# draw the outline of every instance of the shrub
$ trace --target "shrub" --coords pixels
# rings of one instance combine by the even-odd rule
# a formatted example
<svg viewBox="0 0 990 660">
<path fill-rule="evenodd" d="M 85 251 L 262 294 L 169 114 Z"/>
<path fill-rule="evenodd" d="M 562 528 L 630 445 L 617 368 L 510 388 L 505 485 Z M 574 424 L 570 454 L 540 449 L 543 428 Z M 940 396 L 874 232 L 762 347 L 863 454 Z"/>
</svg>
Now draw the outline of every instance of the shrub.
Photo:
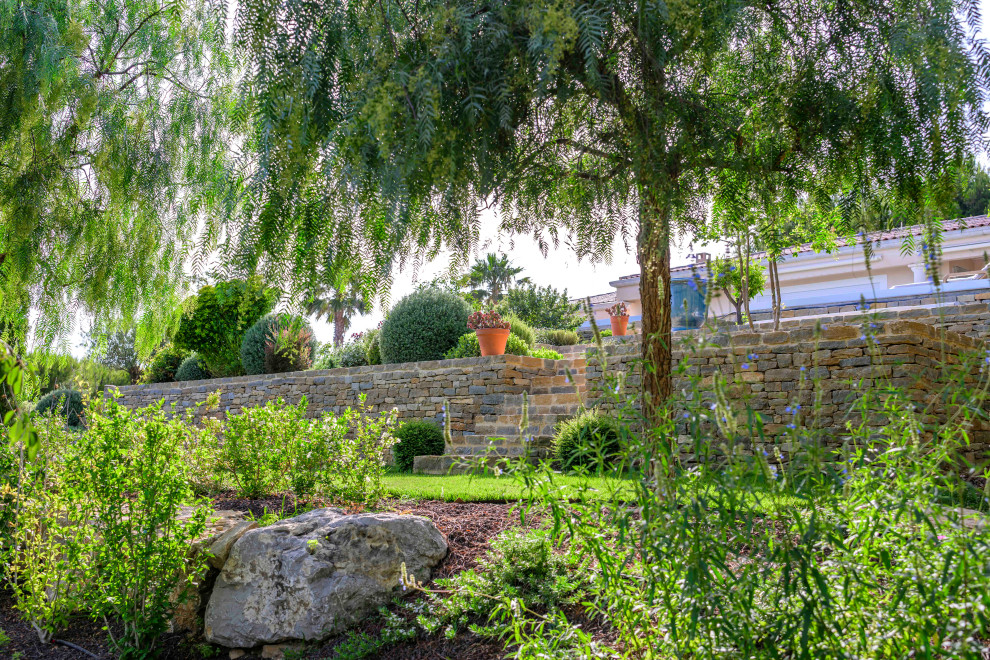
<svg viewBox="0 0 990 660">
<path fill-rule="evenodd" d="M 268 339 L 282 328 L 294 328 L 297 332 L 308 331 L 310 336 L 308 343 L 310 365 L 301 369 L 310 368 L 317 360 L 318 345 L 312 334 L 312 329 L 303 317 L 285 314 L 266 314 L 249 327 L 244 334 L 239 350 L 240 360 L 245 374 L 252 375 L 301 370 L 300 368 L 291 368 L 272 371 L 266 367 L 266 346 Z"/>
<path fill-rule="evenodd" d="M 172 344 L 167 344 L 155 353 L 148 367 L 143 374 L 141 379 L 141 383 L 162 383 L 175 381 L 176 373 L 179 367 L 188 355 L 188 351 L 178 348 Z"/>
<path fill-rule="evenodd" d="M 580 342 L 580 336 L 572 330 L 550 329 L 540 329 L 536 331 L 536 339 L 538 343 L 543 343 L 554 346 L 564 346 L 575 345 Z"/>
<path fill-rule="evenodd" d="M 531 349 L 535 342 L 535 332 L 529 325 L 513 314 L 509 314 L 504 317 L 505 321 L 509 322 L 511 331 L 514 334 L 526 343 Z"/>
<path fill-rule="evenodd" d="M 546 348 L 537 348 L 532 351 L 532 357 L 547 359 L 558 360 L 563 358 L 562 354 L 552 349 Z"/>
<path fill-rule="evenodd" d="M 564 470 L 581 466 L 603 466 L 610 463 L 619 452 L 619 428 L 615 419 L 600 411 L 593 409 L 584 411 L 572 418 L 558 423 L 554 440 L 554 456 Z"/>
<path fill-rule="evenodd" d="M 600 338 L 601 337 L 612 337 L 613 335 L 611 328 L 606 328 L 599 331 Z"/>
<path fill-rule="evenodd" d="M 266 340 L 265 347 L 265 373 L 282 373 L 305 370 L 311 367 L 314 352 L 312 331 L 307 327 L 296 325 L 284 326 L 280 324 L 277 328 L 273 328 Z"/>
<path fill-rule="evenodd" d="M 404 471 L 411 471 L 415 456 L 442 455 L 446 449 L 442 429 L 434 423 L 422 420 L 411 420 L 399 426 L 395 432 L 398 442 L 393 448 L 393 455 L 396 467 Z"/>
<path fill-rule="evenodd" d="M 180 365 L 175 374 L 175 380 L 178 382 L 210 379 L 210 374 L 205 364 L 201 360 L 195 353 L 185 359 Z"/>
<path fill-rule="evenodd" d="M 351 367 L 366 366 L 368 363 L 366 346 L 361 340 L 349 342 L 340 347 L 337 351 L 337 358 L 341 367 Z"/>
<path fill-rule="evenodd" d="M 256 278 L 246 280 L 232 280 L 201 288 L 197 294 L 183 303 L 183 314 L 174 342 L 178 348 L 197 352 L 208 366 L 210 372 L 215 378 L 243 374 L 240 353 L 244 334 L 256 321 L 270 310 L 277 298 L 276 292 L 263 287 Z"/>
<path fill-rule="evenodd" d="M 536 327 L 571 330 L 579 326 L 583 320 L 579 303 L 570 303 L 566 290 L 562 293 L 551 287 L 539 287 L 531 285 L 510 289 L 498 307 L 508 313 L 514 314 L 527 323 Z"/>
<path fill-rule="evenodd" d="M 477 336 L 474 332 L 469 332 L 460 337 L 457 344 L 443 355 L 445 359 L 452 359 L 472 357 L 480 357 L 480 347 Z M 530 355 L 529 346 L 521 339 L 513 333 L 510 332 L 506 345 L 506 354 L 511 354 L 525 356 Z"/>
<path fill-rule="evenodd" d="M 331 343 L 319 345 L 314 363 L 314 369 L 321 370 L 333 369 L 341 367 L 339 353 Z"/>
<path fill-rule="evenodd" d="M 391 311 L 382 328 L 380 338 L 380 349 L 383 364 L 441 359 L 447 351 L 456 345 L 460 336 L 466 332 L 468 318 L 472 310 L 468 303 L 453 293 L 431 289 L 416 292 L 402 299 Z"/>
<path fill-rule="evenodd" d="M 81 393 L 77 390 L 69 389 L 58 389 L 42 397 L 35 406 L 35 413 L 41 415 L 48 413 L 66 420 L 66 424 L 71 427 L 83 427 L 83 401 Z"/>
<path fill-rule="evenodd" d="M 366 354 L 367 364 L 372 365 L 382 364 L 380 345 L 380 327 L 370 331 L 366 336 Z"/>
</svg>

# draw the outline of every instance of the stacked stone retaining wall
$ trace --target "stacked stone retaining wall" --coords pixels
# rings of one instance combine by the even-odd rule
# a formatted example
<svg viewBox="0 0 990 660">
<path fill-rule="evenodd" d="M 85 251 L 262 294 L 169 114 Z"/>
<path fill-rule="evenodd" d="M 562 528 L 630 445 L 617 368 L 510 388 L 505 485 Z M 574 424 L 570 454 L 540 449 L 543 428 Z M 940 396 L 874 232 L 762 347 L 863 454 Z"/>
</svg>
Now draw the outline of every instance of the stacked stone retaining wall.
<svg viewBox="0 0 990 660">
<path fill-rule="evenodd" d="M 858 421 L 851 405 L 865 388 L 899 387 L 921 410 L 927 409 L 929 424 L 945 419 L 948 411 L 938 396 L 949 378 L 973 388 L 980 385 L 982 374 L 976 364 L 985 348 L 983 342 L 957 333 L 942 331 L 933 324 L 906 320 L 872 321 L 864 325 L 804 325 L 773 332 L 726 332 L 705 336 L 700 333 L 686 333 L 675 342 L 674 362 L 687 367 L 674 381 L 675 390 L 700 388 L 701 411 L 711 420 L 703 426 L 711 436 L 724 436 L 714 416 L 733 416 L 744 427 L 748 409 L 761 417 L 765 438 L 754 434 L 744 451 L 776 449 L 786 455 L 802 449 L 788 439 L 806 435 L 799 430 L 807 427 L 828 446 L 838 448 L 847 438 L 846 421 Z M 628 404 L 637 405 L 641 384 L 641 346 L 637 337 L 605 345 L 605 363 L 595 351 L 589 351 L 586 373 L 589 390 L 589 404 L 609 409 Z M 969 428 L 971 444 L 963 450 L 968 460 L 983 463 L 990 449 L 990 426 L 976 419 Z M 731 410 L 708 411 L 715 398 L 715 379 L 722 381 Z M 680 443 L 687 445 L 692 442 L 685 422 L 678 425 Z M 623 374 L 622 386 L 616 394 L 614 376 Z M 686 407 L 675 410 L 675 419 L 682 419 Z"/>
</svg>

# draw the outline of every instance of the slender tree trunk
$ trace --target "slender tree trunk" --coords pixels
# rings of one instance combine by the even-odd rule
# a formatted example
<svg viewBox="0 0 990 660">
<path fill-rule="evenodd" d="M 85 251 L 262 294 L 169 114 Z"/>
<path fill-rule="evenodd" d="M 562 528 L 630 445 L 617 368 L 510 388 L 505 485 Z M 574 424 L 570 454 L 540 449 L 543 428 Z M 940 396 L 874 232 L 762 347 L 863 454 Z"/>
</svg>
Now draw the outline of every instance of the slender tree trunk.
<svg viewBox="0 0 990 660">
<path fill-rule="evenodd" d="M 770 255 L 768 261 L 768 267 L 771 285 L 773 301 L 773 326 L 775 331 L 779 329 L 781 314 L 782 303 L 776 257 Z"/>
<path fill-rule="evenodd" d="M 343 344 L 345 331 L 344 315 L 342 310 L 334 312 L 334 345 L 339 347 Z"/>
<path fill-rule="evenodd" d="M 672 393 L 671 366 L 672 358 L 671 347 L 672 343 L 670 273 L 670 221 L 669 210 L 645 200 L 641 202 L 638 241 L 638 259 L 641 271 L 640 294 L 642 309 L 642 356 L 644 360 L 643 387 L 643 405 L 648 420 L 660 421 L 666 413 L 664 407 Z"/>
<path fill-rule="evenodd" d="M 747 319 L 751 330 L 755 331 L 755 328 L 750 308 L 750 277 L 751 271 L 750 267 L 751 253 L 751 247 L 748 232 L 745 234 L 746 244 L 745 267 L 745 294 L 743 297 Z"/>
</svg>

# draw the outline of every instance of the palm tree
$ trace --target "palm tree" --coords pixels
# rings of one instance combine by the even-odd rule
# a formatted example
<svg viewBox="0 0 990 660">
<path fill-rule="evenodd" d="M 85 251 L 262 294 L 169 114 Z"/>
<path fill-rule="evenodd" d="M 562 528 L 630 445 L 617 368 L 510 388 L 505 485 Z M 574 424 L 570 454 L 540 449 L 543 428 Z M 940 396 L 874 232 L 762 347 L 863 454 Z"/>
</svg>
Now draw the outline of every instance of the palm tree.
<svg viewBox="0 0 990 660">
<path fill-rule="evenodd" d="M 317 294 L 306 306 L 307 313 L 314 315 L 317 321 L 324 317 L 333 319 L 334 331 L 333 343 L 336 347 L 343 344 L 344 336 L 351 323 L 351 317 L 356 314 L 364 314 L 371 311 L 371 306 L 360 286 L 360 279 L 348 272 L 340 272 L 329 284 L 321 286 Z"/>
<path fill-rule="evenodd" d="M 490 252 L 485 258 L 476 260 L 469 273 L 462 278 L 462 286 L 471 289 L 470 294 L 476 298 L 491 305 L 497 304 L 506 291 L 514 284 L 523 284 L 529 282 L 529 278 L 515 278 L 524 269 L 520 267 L 514 267 L 507 256 L 503 254 L 500 256 Z"/>
</svg>

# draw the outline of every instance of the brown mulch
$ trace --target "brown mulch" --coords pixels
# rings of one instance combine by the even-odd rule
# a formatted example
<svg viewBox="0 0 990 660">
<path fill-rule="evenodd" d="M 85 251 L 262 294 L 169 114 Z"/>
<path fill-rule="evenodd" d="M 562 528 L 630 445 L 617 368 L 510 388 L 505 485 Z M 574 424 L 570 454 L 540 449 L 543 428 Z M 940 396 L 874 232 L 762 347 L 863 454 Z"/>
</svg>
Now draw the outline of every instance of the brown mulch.
<svg viewBox="0 0 990 660">
<path fill-rule="evenodd" d="M 393 501 L 385 503 L 382 509 L 427 517 L 432 520 L 448 540 L 449 554 L 434 573 L 435 578 L 444 578 L 473 567 L 489 547 L 490 541 L 501 532 L 520 525 L 520 517 L 513 504 L 427 501 Z M 450 641 L 441 635 L 396 645 L 380 656 L 389 660 L 451 659 L 490 660 L 505 657 L 505 648 L 498 643 L 480 639 L 469 632 L 463 632 Z M 86 654 L 66 646 L 40 643 L 35 632 L 18 617 L 8 590 L 0 592 L 0 628 L 11 640 L 0 647 L 0 658 L 14 658 L 18 652 L 22 660 L 46 659 L 73 660 L 88 658 Z M 215 508 L 247 511 L 257 518 L 273 512 L 285 518 L 316 507 L 332 505 L 321 501 L 297 501 L 290 496 L 253 500 L 224 496 L 213 499 Z M 85 649 L 106 660 L 113 658 L 102 623 L 78 616 L 57 637 Z M 204 657 L 197 646 L 203 642 L 178 633 L 161 639 L 161 658 L 168 660 L 199 660 Z M 341 638 L 335 638 L 312 650 L 306 657 L 332 658 Z M 357 629 L 374 636 L 383 624 L 373 616 Z M 526 516 L 526 528 L 535 525 L 539 518 L 531 514 Z M 222 648 L 214 657 L 224 660 L 228 654 Z"/>
</svg>

